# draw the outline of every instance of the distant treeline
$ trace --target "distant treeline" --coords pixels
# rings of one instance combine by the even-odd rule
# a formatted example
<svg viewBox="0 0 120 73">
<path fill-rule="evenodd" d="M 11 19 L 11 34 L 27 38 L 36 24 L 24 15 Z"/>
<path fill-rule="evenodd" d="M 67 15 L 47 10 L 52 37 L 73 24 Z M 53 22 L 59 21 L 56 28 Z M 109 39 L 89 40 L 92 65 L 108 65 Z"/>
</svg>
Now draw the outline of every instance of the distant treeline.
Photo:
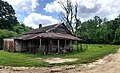
<svg viewBox="0 0 120 73">
<path fill-rule="evenodd" d="M 109 22 L 106 18 L 102 19 L 98 16 L 95 16 L 94 18 L 84 22 L 83 23 L 79 23 L 79 27 L 76 31 L 76 34 L 74 34 L 81 38 L 83 43 L 93 43 L 98 44 L 96 43 L 101 44 L 120 44 L 120 15 L 118 15 L 118 17 L 113 20 L 109 20 Z M 78 21 L 80 22 L 80 20 Z"/>
</svg>

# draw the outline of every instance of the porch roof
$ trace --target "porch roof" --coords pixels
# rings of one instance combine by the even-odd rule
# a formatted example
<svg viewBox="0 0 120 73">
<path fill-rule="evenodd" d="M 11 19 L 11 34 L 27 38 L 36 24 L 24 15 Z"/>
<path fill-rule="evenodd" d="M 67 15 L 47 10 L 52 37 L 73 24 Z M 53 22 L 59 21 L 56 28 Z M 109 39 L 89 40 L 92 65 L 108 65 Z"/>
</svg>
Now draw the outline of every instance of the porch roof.
<svg viewBox="0 0 120 73">
<path fill-rule="evenodd" d="M 56 33 L 50 32 L 46 32 L 46 33 L 32 34 L 23 35 L 19 37 L 14 38 L 16 39 L 27 40 L 38 38 L 45 38 L 58 39 L 66 39 L 79 41 L 82 40 L 74 36 L 67 34 Z"/>
</svg>

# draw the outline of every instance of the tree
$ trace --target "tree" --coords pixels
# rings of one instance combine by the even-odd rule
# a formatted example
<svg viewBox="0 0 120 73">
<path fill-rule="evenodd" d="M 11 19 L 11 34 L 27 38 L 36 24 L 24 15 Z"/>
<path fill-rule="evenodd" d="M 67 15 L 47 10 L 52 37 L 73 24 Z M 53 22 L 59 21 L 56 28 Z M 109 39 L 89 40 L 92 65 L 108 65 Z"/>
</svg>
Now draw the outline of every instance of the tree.
<svg viewBox="0 0 120 73">
<path fill-rule="evenodd" d="M 78 30 L 81 28 L 81 21 L 78 19 L 76 19 L 75 31 L 75 35 L 78 36 L 81 31 Z"/>
<path fill-rule="evenodd" d="M 13 27 L 13 31 L 19 34 L 24 33 L 22 32 L 28 31 L 33 28 L 26 26 L 22 23 L 21 24 L 17 24 L 17 25 Z"/>
<path fill-rule="evenodd" d="M 95 34 L 95 38 L 96 42 L 101 44 L 104 43 L 111 43 L 112 42 L 114 37 L 113 37 L 112 33 L 113 35 L 113 30 L 108 27 L 107 26 L 106 24 L 102 24 L 96 31 Z"/>
<path fill-rule="evenodd" d="M 88 43 L 96 43 L 95 33 L 96 31 L 100 26 L 102 22 L 101 18 L 97 16 L 93 17 L 95 18 L 89 20 L 82 23 L 81 24 L 79 30 L 80 31 L 76 31 L 80 33 L 81 39 L 86 39 L 84 40 Z"/>
<path fill-rule="evenodd" d="M 0 28 L 0 40 L 2 40 L 4 38 L 12 37 L 17 35 L 17 33 L 16 32 L 5 30 L 7 29 L 1 30 Z"/>
<path fill-rule="evenodd" d="M 13 26 L 17 24 L 18 22 L 16 16 L 15 17 L 15 12 L 12 6 L 8 4 L 8 3 L 1 0 L 0 1 L 0 29 L 7 29 L 11 30 Z"/>
<path fill-rule="evenodd" d="M 99 16 L 95 16 L 94 19 L 94 21 L 97 27 L 99 27 L 102 22 L 102 20 Z"/>
<path fill-rule="evenodd" d="M 74 6 L 71 1 L 72 0 L 67 0 L 66 2 L 62 2 L 62 1 L 59 2 L 61 6 L 65 12 L 66 13 L 62 13 L 63 20 L 66 24 L 67 28 L 71 31 L 71 33 L 75 35 L 75 32 L 78 26 L 79 25 L 77 21 L 78 21 L 77 16 L 77 10 L 78 6 L 77 2 Z M 73 22 L 74 21 L 76 22 Z"/>
<path fill-rule="evenodd" d="M 117 27 L 117 30 L 115 32 L 115 37 L 113 42 L 116 44 L 120 43 L 120 25 L 118 29 Z"/>
<path fill-rule="evenodd" d="M 77 31 L 77 35 L 82 39 L 84 43 L 111 43 L 113 41 L 114 37 L 114 31 L 109 25 L 108 27 L 109 23 L 108 22 L 110 21 L 102 22 L 102 19 L 100 17 L 96 16 L 94 18 L 87 21 L 85 21 L 82 23 L 81 23 L 80 27 Z M 114 19 L 113 21 L 115 21 Z M 118 21 L 117 22 L 118 24 Z"/>
</svg>

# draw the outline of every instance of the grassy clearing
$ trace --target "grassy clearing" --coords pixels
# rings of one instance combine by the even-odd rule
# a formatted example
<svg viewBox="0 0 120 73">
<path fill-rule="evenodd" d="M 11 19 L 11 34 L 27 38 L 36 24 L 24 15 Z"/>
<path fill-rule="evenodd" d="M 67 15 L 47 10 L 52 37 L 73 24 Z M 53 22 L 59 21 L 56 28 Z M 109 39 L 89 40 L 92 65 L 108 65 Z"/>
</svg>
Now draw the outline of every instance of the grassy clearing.
<svg viewBox="0 0 120 73">
<path fill-rule="evenodd" d="M 111 53 L 115 53 L 119 47 L 118 45 L 96 45 L 98 44 L 94 45 L 95 44 L 87 45 L 86 44 L 82 46 L 84 47 L 82 48 L 86 49 L 88 49 L 83 52 L 79 51 L 79 52 L 74 50 L 72 53 L 64 54 L 55 55 L 57 54 L 48 55 L 34 54 L 17 53 L 12 53 L 1 50 L 0 51 L 0 65 L 9 66 L 37 66 L 35 67 L 44 66 L 50 66 L 59 65 L 74 64 L 87 63 L 92 62 L 107 55 Z M 79 60 L 75 62 L 68 62 L 60 64 L 50 64 L 46 62 L 43 61 L 43 59 L 50 58 L 56 58 L 54 57 L 67 58 L 78 58 Z M 76 47 L 74 44 L 74 49 L 76 49 Z M 37 58 L 43 58 L 41 59 L 35 59 Z"/>
</svg>

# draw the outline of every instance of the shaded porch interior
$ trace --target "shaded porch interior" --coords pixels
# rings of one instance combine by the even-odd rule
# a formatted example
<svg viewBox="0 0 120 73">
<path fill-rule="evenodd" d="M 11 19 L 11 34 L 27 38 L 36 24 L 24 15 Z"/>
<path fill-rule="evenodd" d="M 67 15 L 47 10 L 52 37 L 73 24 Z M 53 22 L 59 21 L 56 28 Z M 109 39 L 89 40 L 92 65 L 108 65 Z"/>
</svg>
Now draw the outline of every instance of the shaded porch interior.
<svg viewBox="0 0 120 73">
<path fill-rule="evenodd" d="M 37 39 L 23 40 L 15 40 L 16 42 L 16 47 L 14 47 L 19 49 L 16 49 L 16 51 L 23 52 L 35 53 L 40 52 L 44 54 L 55 53 L 66 53 L 71 52 L 73 48 L 72 47 L 72 42 L 74 41 L 70 40 L 62 39 L 58 39 L 44 38 L 35 38 Z"/>
</svg>

